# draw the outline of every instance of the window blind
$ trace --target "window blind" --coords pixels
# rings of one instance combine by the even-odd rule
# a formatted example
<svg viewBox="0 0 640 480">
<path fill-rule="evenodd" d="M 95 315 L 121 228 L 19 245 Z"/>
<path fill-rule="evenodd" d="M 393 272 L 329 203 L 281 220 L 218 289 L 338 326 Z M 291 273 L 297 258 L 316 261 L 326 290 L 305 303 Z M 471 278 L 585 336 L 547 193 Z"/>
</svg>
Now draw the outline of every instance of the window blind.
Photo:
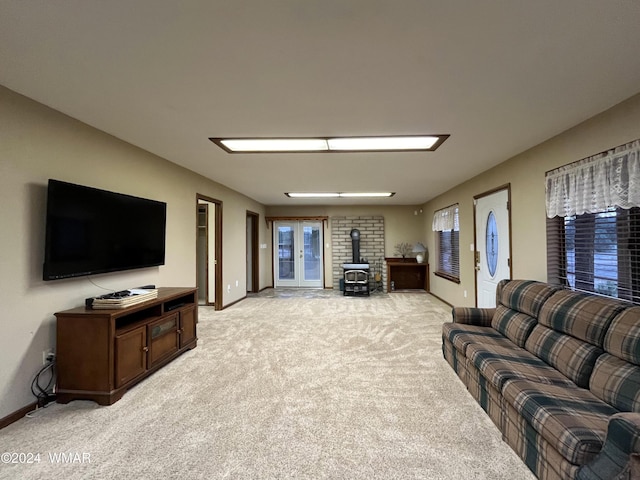
<svg viewBox="0 0 640 480">
<path fill-rule="evenodd" d="M 630 209 L 610 208 L 603 212 L 552 218 L 547 218 L 547 243 L 548 279 L 549 283 L 567 286 L 576 290 L 590 292 L 622 299 L 640 304 L 640 212 L 640 208 L 635 207 Z"/>
<path fill-rule="evenodd" d="M 434 213 L 433 231 L 437 231 L 438 247 L 438 262 L 435 274 L 455 282 L 459 283 L 460 279 L 459 250 L 459 222 L 458 205 L 456 204 Z"/>
</svg>

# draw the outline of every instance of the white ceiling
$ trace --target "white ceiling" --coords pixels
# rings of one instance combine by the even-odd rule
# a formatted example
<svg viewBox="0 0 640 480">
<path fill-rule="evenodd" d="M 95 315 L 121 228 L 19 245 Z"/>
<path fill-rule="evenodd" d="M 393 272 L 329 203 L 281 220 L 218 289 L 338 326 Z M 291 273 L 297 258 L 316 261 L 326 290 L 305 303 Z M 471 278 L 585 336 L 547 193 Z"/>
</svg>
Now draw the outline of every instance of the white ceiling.
<svg viewBox="0 0 640 480">
<path fill-rule="evenodd" d="M 396 191 L 394 198 L 371 203 L 418 205 L 497 164 L 640 92 L 640 3 L 636 0 L 202 0 L 79 0 L 47 1 L 1 0 L 0 5 L 0 84 L 234 189 L 266 205 L 367 203 L 361 200 L 294 200 L 283 196 L 286 191 Z M 240 136 L 343 136 L 412 134 L 448 134 L 452 135 L 435 153 L 228 154 L 209 141 L 208 137 Z"/>
</svg>

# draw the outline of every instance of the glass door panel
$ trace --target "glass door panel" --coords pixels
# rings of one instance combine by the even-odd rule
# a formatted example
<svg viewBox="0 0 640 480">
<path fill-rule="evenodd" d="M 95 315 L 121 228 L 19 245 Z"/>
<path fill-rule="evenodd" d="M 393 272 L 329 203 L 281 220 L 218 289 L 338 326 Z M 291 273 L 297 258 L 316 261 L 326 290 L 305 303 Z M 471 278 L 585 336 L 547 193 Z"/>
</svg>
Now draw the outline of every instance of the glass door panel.
<svg viewBox="0 0 640 480">
<path fill-rule="evenodd" d="M 278 250 L 277 255 L 277 283 L 281 285 L 288 284 L 296 280 L 296 271 L 295 232 L 296 230 L 295 225 L 277 225 L 277 246 Z"/>
<path fill-rule="evenodd" d="M 323 288 L 323 231 L 321 222 L 274 222 L 274 231 L 276 236 L 274 258 L 275 287 L 310 287 Z"/>
<path fill-rule="evenodd" d="M 322 256 L 321 225 L 304 223 L 302 229 L 304 246 L 303 263 L 303 279 L 301 279 L 301 286 L 321 286 L 322 274 Z"/>
</svg>

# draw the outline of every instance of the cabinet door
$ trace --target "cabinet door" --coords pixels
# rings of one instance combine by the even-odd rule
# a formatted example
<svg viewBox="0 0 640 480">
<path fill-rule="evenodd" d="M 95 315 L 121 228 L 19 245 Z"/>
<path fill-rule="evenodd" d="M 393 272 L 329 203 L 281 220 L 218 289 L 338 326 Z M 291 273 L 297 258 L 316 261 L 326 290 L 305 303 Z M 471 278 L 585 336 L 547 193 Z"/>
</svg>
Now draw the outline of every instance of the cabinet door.
<svg viewBox="0 0 640 480">
<path fill-rule="evenodd" d="M 147 367 L 147 344 L 146 328 L 143 326 L 130 331 L 116 336 L 115 339 L 115 388 L 121 387 L 146 371 Z"/>
<path fill-rule="evenodd" d="M 196 307 L 194 306 L 189 308 L 183 309 L 180 313 L 181 329 L 180 344 L 180 348 L 182 348 L 186 345 L 192 342 L 196 339 Z"/>
<path fill-rule="evenodd" d="M 178 313 L 174 313 L 149 324 L 150 347 L 149 358 L 150 367 L 179 350 L 179 339 L 178 324 L 179 318 Z"/>
</svg>

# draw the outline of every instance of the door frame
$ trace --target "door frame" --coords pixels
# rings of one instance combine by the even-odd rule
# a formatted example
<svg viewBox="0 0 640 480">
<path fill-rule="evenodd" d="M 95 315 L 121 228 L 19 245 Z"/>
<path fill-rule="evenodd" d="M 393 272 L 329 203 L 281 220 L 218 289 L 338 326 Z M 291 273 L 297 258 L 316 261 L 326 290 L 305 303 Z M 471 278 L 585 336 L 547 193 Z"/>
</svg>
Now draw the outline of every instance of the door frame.
<svg viewBox="0 0 640 480">
<path fill-rule="evenodd" d="M 512 242 L 512 213 L 511 186 L 509 182 L 498 187 L 474 196 L 473 199 L 473 208 L 474 254 L 472 255 L 475 302 L 476 308 L 478 304 L 478 276 L 476 272 L 476 266 L 477 238 L 478 233 L 476 226 L 477 221 L 476 214 L 476 208 L 477 200 L 501 191 L 506 190 L 507 192 L 507 211 L 509 231 L 509 279 L 513 279 L 513 256 L 512 251 L 513 247 Z"/>
<path fill-rule="evenodd" d="M 197 226 L 196 249 L 196 287 L 198 290 L 198 303 L 200 306 L 201 294 L 204 293 L 204 305 L 209 305 L 209 259 L 210 255 L 209 250 L 209 227 L 208 223 L 209 215 L 209 208 L 211 204 L 197 202 Z M 205 258 L 201 258 L 201 242 L 204 242 L 203 254 Z M 204 214 L 204 222 L 201 222 L 201 215 Z M 204 229 L 204 237 L 202 234 Z M 204 266 L 202 264 L 204 259 Z"/>
<path fill-rule="evenodd" d="M 278 232 L 279 224 L 294 224 L 295 242 L 300 244 L 304 251 L 304 228 L 305 224 L 319 224 L 320 239 L 319 250 L 321 257 L 319 268 L 320 278 L 317 285 L 301 285 L 302 277 L 299 276 L 304 274 L 304 266 L 299 265 L 299 263 L 304 263 L 304 252 L 303 255 L 303 262 L 296 261 L 296 270 L 297 286 L 292 286 L 280 285 L 280 288 L 325 288 L 325 273 L 324 264 L 325 260 L 324 243 L 325 234 L 324 227 L 324 221 L 321 219 L 302 217 L 285 217 L 281 218 L 274 218 L 272 222 L 273 227 L 272 234 L 272 274 L 273 288 L 278 288 L 278 284 L 277 274 L 280 270 L 276 266 L 276 262 L 279 262 L 278 247 L 279 249 Z"/>
<path fill-rule="evenodd" d="M 215 288 L 215 296 L 213 304 L 215 310 L 222 310 L 223 306 L 222 299 L 223 292 L 222 287 L 222 245 L 223 233 L 222 228 L 223 224 L 222 220 L 223 202 L 208 196 L 196 193 L 195 211 L 196 215 L 195 221 L 196 237 L 195 241 L 196 245 L 196 260 L 197 262 L 198 221 L 199 199 L 214 205 L 215 226 L 214 239 L 214 258 L 216 261 L 214 270 Z M 211 253 L 208 247 L 207 254 Z M 207 276 L 211 273 L 207 270 Z M 197 264 L 196 266 L 196 276 L 197 274 Z M 196 284 L 197 286 L 197 277 Z"/>
<path fill-rule="evenodd" d="M 246 215 L 247 220 L 251 226 L 250 239 L 250 244 L 247 245 L 247 253 L 251 252 L 251 278 L 247 278 L 247 293 L 259 293 L 259 213 L 257 213 L 247 210 Z"/>
</svg>

